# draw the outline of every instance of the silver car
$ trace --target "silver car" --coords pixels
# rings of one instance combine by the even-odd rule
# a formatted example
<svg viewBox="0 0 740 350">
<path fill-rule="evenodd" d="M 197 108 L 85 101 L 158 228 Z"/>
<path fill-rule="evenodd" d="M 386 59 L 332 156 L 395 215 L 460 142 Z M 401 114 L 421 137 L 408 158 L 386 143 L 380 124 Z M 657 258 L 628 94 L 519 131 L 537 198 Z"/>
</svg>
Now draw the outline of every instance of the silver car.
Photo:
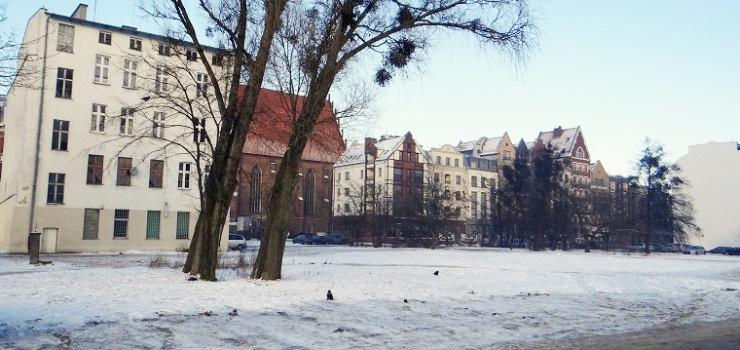
<svg viewBox="0 0 740 350">
<path fill-rule="evenodd" d="M 684 247 L 683 253 L 686 254 L 694 254 L 692 255 L 706 254 L 706 252 L 703 246 L 691 245 Z"/>
<path fill-rule="evenodd" d="M 246 248 L 247 244 L 245 237 L 240 234 L 230 233 L 229 232 L 228 249 L 233 249 L 241 251 L 242 250 Z"/>
</svg>

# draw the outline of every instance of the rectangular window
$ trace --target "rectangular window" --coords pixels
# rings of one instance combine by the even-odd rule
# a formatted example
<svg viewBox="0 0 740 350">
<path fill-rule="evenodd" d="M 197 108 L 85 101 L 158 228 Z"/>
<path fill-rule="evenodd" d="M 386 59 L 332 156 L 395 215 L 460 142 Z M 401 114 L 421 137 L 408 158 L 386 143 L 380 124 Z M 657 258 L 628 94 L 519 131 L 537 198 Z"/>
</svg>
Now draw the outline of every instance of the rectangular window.
<svg viewBox="0 0 740 350">
<path fill-rule="evenodd" d="M 68 147 L 69 121 L 53 119 L 53 125 L 51 146 L 52 150 L 66 151 Z"/>
<path fill-rule="evenodd" d="M 84 213 L 83 232 L 83 240 L 91 240 L 98 239 L 99 217 L 100 209 L 94 209 L 86 208 Z"/>
<path fill-rule="evenodd" d="M 458 175 L 456 177 L 456 183 L 457 185 L 461 185 L 461 177 L 462 176 Z"/>
<path fill-rule="evenodd" d="M 163 177 L 164 161 L 160 160 L 150 160 L 150 168 L 149 187 L 154 188 L 162 188 L 163 181 Z"/>
<path fill-rule="evenodd" d="M 446 158 L 445 159 L 445 166 L 450 166 L 450 158 L 448 157 Z"/>
<path fill-rule="evenodd" d="M 106 105 L 97 104 L 93 104 L 92 106 L 91 129 L 89 129 L 93 132 L 104 132 L 105 128 L 105 123 Z"/>
<path fill-rule="evenodd" d="M 178 169 L 178 176 L 177 189 L 190 189 L 191 163 L 187 162 L 180 162 Z"/>
<path fill-rule="evenodd" d="M 345 180 L 349 180 L 350 178 L 350 174 L 349 172 L 345 172 Z"/>
<path fill-rule="evenodd" d="M 60 23 L 58 27 L 58 34 L 57 51 L 72 53 L 74 44 L 74 26 L 69 25 Z"/>
<path fill-rule="evenodd" d="M 188 239 L 189 229 L 189 212 L 177 212 L 176 238 L 177 239 Z"/>
<path fill-rule="evenodd" d="M 111 45 L 112 34 L 111 32 L 101 31 L 99 33 L 99 43 L 109 45 Z"/>
<path fill-rule="evenodd" d="M 58 68 L 57 73 L 56 93 L 56 97 L 67 98 L 71 98 L 72 91 L 73 73 L 73 69 L 63 68 Z"/>
<path fill-rule="evenodd" d="M 137 70 L 138 62 L 134 60 L 126 59 L 125 58 L 124 63 L 123 88 L 135 89 L 136 87 Z"/>
<path fill-rule="evenodd" d="M 153 123 L 152 136 L 156 138 L 163 138 L 164 136 L 164 113 L 162 112 L 154 112 L 153 117 Z"/>
<path fill-rule="evenodd" d="M 108 84 L 108 80 L 110 65 L 110 56 L 96 55 L 95 67 L 94 74 L 94 82 L 102 84 Z"/>
<path fill-rule="evenodd" d="M 441 164 L 441 156 L 437 156 L 436 159 L 436 164 Z"/>
<path fill-rule="evenodd" d="M 345 196 L 349 196 L 350 194 L 350 188 L 344 188 L 344 194 Z"/>
<path fill-rule="evenodd" d="M 142 45 L 142 40 L 139 38 L 134 37 L 130 37 L 130 49 L 138 51 L 141 51 Z"/>
<path fill-rule="evenodd" d="M 477 176 L 471 176 L 471 187 L 478 187 L 478 183 L 477 179 L 478 180 Z"/>
<path fill-rule="evenodd" d="M 205 142 L 206 141 L 205 118 L 193 118 L 194 131 L 193 136 L 194 142 L 199 143 Z"/>
<path fill-rule="evenodd" d="M 129 214 L 129 210 L 119 209 L 115 209 L 114 220 L 114 225 L 113 238 L 127 238 L 127 233 Z"/>
<path fill-rule="evenodd" d="M 486 188 L 487 178 L 483 177 L 481 177 L 480 186 L 482 188 Z"/>
<path fill-rule="evenodd" d="M 207 74 L 203 73 L 197 73 L 196 76 L 196 97 L 198 97 L 205 96 L 207 92 L 208 86 L 208 78 Z"/>
<path fill-rule="evenodd" d="M 438 173 L 434 173 L 433 178 L 433 182 L 435 183 L 439 183 L 440 181 L 440 174 Z"/>
<path fill-rule="evenodd" d="M 161 215 L 160 211 L 151 211 L 150 209 L 147 213 L 146 239 L 159 239 L 160 229 L 160 219 Z"/>
<path fill-rule="evenodd" d="M 457 159 L 454 159 L 454 165 L 455 167 L 459 167 L 459 159 L 455 158 Z"/>
<path fill-rule="evenodd" d="M 49 173 L 48 182 L 47 200 L 47 204 L 63 204 L 64 194 L 64 186 L 65 174 L 57 173 Z"/>
<path fill-rule="evenodd" d="M 344 211 L 348 213 L 349 211 L 350 213 L 350 205 L 347 203 L 345 203 L 344 206 Z"/>
<path fill-rule="evenodd" d="M 131 178 L 132 160 L 131 158 L 119 157 L 117 167 L 117 175 L 116 186 L 131 186 Z"/>
<path fill-rule="evenodd" d="M 102 185 L 103 165 L 103 155 L 89 155 L 88 159 L 87 178 L 87 184 Z"/>
<path fill-rule="evenodd" d="M 186 59 L 189 61 L 197 61 L 198 57 L 198 54 L 196 50 L 188 49 L 186 51 Z"/>
<path fill-rule="evenodd" d="M 168 67 L 161 65 L 156 66 L 155 89 L 155 93 L 163 93 L 168 91 Z"/>
<path fill-rule="evenodd" d="M 171 54 L 171 48 L 169 45 L 162 43 L 161 42 L 158 46 L 158 51 L 159 55 L 170 56 Z"/>
<path fill-rule="evenodd" d="M 134 114 L 134 108 L 127 108 L 125 107 L 121 109 L 120 128 L 119 133 L 122 135 L 133 136 Z"/>
<path fill-rule="evenodd" d="M 214 54 L 212 58 L 212 64 L 216 66 L 222 66 L 224 62 L 224 58 L 223 54 Z"/>
</svg>

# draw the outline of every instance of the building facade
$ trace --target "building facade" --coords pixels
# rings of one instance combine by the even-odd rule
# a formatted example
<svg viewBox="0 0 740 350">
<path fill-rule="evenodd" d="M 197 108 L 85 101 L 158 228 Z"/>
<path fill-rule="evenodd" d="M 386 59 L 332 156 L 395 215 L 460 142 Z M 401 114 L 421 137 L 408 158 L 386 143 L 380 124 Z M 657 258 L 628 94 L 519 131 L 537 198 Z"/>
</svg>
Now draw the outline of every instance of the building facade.
<svg viewBox="0 0 740 350">
<path fill-rule="evenodd" d="M 242 151 L 237 190 L 231 206 L 231 230 L 240 232 L 249 237 L 260 237 L 268 214 L 266 211 L 270 193 L 287 146 L 293 123 L 302 109 L 303 97 L 291 95 L 266 89 L 262 89 L 259 95 L 255 114 Z M 299 173 L 299 180 L 295 190 L 290 222 L 289 237 L 301 232 L 331 232 L 333 166 L 345 149 L 337 120 L 331 108 L 331 104 L 327 103 L 312 134 L 303 153 Z"/>
<path fill-rule="evenodd" d="M 0 183 L 0 251 L 26 252 L 29 231 L 42 232 L 42 252 L 62 252 L 184 249 L 189 246 L 199 209 L 199 188 L 208 173 L 208 147 L 218 119 L 207 97 L 210 85 L 201 61 L 207 59 L 220 72 L 228 71 L 220 50 L 207 48 L 205 57 L 201 58 L 187 43 L 177 42 L 169 38 L 139 31 L 132 27 L 116 27 L 86 20 L 87 6 L 80 4 L 71 16 L 63 16 L 41 9 L 30 18 L 26 29 L 19 61 L 37 65 L 41 75 L 36 86 L 11 88 L 7 97 L 5 120 L 7 142 L 3 157 L 5 170 Z M 197 114 L 185 113 L 179 103 L 185 103 Z"/>
</svg>

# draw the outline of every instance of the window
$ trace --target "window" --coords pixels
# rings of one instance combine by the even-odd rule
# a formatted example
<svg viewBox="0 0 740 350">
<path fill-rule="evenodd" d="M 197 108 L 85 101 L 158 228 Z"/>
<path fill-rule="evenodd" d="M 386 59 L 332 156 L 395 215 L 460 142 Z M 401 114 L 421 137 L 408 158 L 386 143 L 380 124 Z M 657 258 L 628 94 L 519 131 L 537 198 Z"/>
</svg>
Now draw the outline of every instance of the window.
<svg viewBox="0 0 740 350">
<path fill-rule="evenodd" d="M 149 188 L 162 188 L 163 180 L 163 175 L 164 161 L 160 160 L 150 160 L 150 165 Z"/>
<path fill-rule="evenodd" d="M 482 188 L 486 188 L 486 186 L 487 178 L 483 177 L 481 177 L 480 186 Z"/>
<path fill-rule="evenodd" d="M 439 183 L 440 181 L 440 174 L 438 173 L 434 173 L 433 178 L 433 182 L 435 183 Z"/>
<path fill-rule="evenodd" d="M 69 121 L 60 120 L 54 119 L 53 124 L 51 147 L 52 150 L 66 151 L 68 147 Z"/>
<path fill-rule="evenodd" d="M 105 123 L 106 105 L 96 104 L 92 104 L 91 131 L 94 132 L 104 132 L 105 127 Z"/>
<path fill-rule="evenodd" d="M 163 93 L 168 91 L 168 67 L 161 65 L 156 66 L 155 89 L 155 93 Z"/>
<path fill-rule="evenodd" d="M 459 159 L 455 158 L 457 159 L 454 159 L 454 165 L 455 167 L 459 167 Z"/>
<path fill-rule="evenodd" d="M 216 66 L 222 66 L 224 62 L 224 55 L 219 53 L 220 54 L 214 54 L 212 57 L 212 64 Z"/>
<path fill-rule="evenodd" d="M 347 203 L 345 203 L 344 206 L 344 211 L 348 213 L 349 211 L 350 213 L 350 205 Z"/>
<path fill-rule="evenodd" d="M 178 172 L 177 189 L 190 189 L 190 181 L 191 163 L 187 162 L 179 162 Z"/>
<path fill-rule="evenodd" d="M 114 225 L 113 238 L 127 238 L 127 233 L 129 214 L 129 210 L 121 209 L 115 209 L 114 220 Z"/>
<path fill-rule="evenodd" d="M 94 82 L 102 84 L 108 84 L 108 80 L 110 64 L 110 56 L 96 55 L 95 69 L 94 74 Z"/>
<path fill-rule="evenodd" d="M 189 61 L 197 61 L 198 57 L 198 55 L 197 51 L 191 49 L 187 49 L 186 52 L 186 59 Z"/>
<path fill-rule="evenodd" d="M 124 63 L 123 88 L 135 89 L 136 87 L 137 70 L 138 62 L 134 60 L 126 59 L 125 58 Z"/>
<path fill-rule="evenodd" d="M 261 213 L 261 200 L 262 196 L 261 191 L 262 190 L 261 183 L 261 169 L 256 165 L 252 168 L 251 172 L 249 182 L 250 180 L 250 208 L 252 213 Z"/>
<path fill-rule="evenodd" d="M 91 240 L 98 239 L 99 217 L 100 209 L 96 209 L 86 208 L 84 212 L 83 227 L 83 240 Z"/>
<path fill-rule="evenodd" d="M 160 223 L 161 211 L 156 211 L 148 210 L 147 213 L 146 239 L 159 239 L 160 229 Z"/>
<path fill-rule="evenodd" d="M 132 158 L 119 157 L 117 167 L 117 175 L 116 186 L 131 186 Z"/>
<path fill-rule="evenodd" d="M 58 32 L 57 51 L 72 53 L 74 44 L 74 26 L 59 23 Z"/>
<path fill-rule="evenodd" d="M 158 46 L 158 51 L 159 55 L 170 56 L 171 54 L 171 48 L 169 45 L 162 43 L 161 42 Z"/>
<path fill-rule="evenodd" d="M 473 218 L 477 218 L 478 216 L 478 201 L 477 192 L 471 192 L 471 213 Z"/>
<path fill-rule="evenodd" d="M 478 180 L 477 176 L 471 176 L 471 187 L 478 187 L 478 183 L 477 179 Z"/>
<path fill-rule="evenodd" d="M 177 239 L 188 239 L 189 227 L 189 212 L 177 212 L 176 238 Z"/>
<path fill-rule="evenodd" d="M 119 133 L 122 135 L 133 136 L 134 113 L 134 109 L 125 107 L 121 109 L 120 128 Z"/>
<path fill-rule="evenodd" d="M 103 155 L 89 155 L 88 159 L 87 180 L 86 184 L 102 185 L 103 165 Z"/>
<path fill-rule="evenodd" d="M 208 85 L 208 76 L 204 73 L 196 73 L 196 97 L 206 96 Z"/>
<path fill-rule="evenodd" d="M 394 176 L 393 180 L 397 182 L 403 181 L 402 180 L 403 176 L 402 169 L 398 168 L 393 168 Z"/>
<path fill-rule="evenodd" d="M 437 156 L 436 159 L 436 164 L 441 164 L 441 156 Z"/>
<path fill-rule="evenodd" d="M 99 43 L 109 45 L 111 45 L 112 34 L 111 32 L 101 31 L 99 33 Z"/>
<path fill-rule="evenodd" d="M 205 142 L 206 141 L 205 118 L 192 118 L 194 130 L 193 135 L 194 142 L 199 143 Z"/>
<path fill-rule="evenodd" d="M 578 147 L 576 153 L 576 157 L 579 158 L 585 158 L 585 153 L 582 147 Z"/>
<path fill-rule="evenodd" d="M 349 172 L 345 172 L 345 180 L 349 180 L 350 178 L 350 174 Z"/>
<path fill-rule="evenodd" d="M 510 160 L 511 158 L 511 156 L 509 151 L 504 151 L 503 156 L 503 160 L 506 161 Z"/>
<path fill-rule="evenodd" d="M 446 184 L 450 184 L 451 180 L 451 175 L 449 174 L 445 174 L 444 177 L 444 183 Z"/>
<path fill-rule="evenodd" d="M 306 174 L 304 182 L 304 195 L 303 193 L 304 201 L 304 215 L 309 216 L 314 215 L 315 207 L 315 193 L 314 174 L 312 170 L 309 170 Z"/>
<path fill-rule="evenodd" d="M 460 180 L 462 180 L 460 175 L 456 175 L 456 185 L 461 185 L 462 181 Z"/>
<path fill-rule="evenodd" d="M 445 164 L 446 166 L 450 166 L 450 158 L 448 157 L 446 158 L 445 159 Z"/>
<path fill-rule="evenodd" d="M 142 45 L 142 41 L 140 38 L 132 37 L 130 39 L 130 43 L 129 48 L 133 50 L 140 51 L 141 51 Z"/>
<path fill-rule="evenodd" d="M 73 69 L 63 68 L 58 68 L 57 73 L 56 97 L 67 98 L 71 98 L 72 91 L 73 73 Z"/>
<path fill-rule="evenodd" d="M 47 204 L 63 204 L 64 194 L 64 184 L 65 174 L 57 173 L 49 173 L 48 182 L 47 200 Z"/>
<path fill-rule="evenodd" d="M 459 201 L 460 199 L 461 201 L 461 192 L 459 191 L 455 191 L 455 200 Z"/>
<path fill-rule="evenodd" d="M 152 132 L 152 136 L 156 138 L 163 138 L 164 136 L 164 126 L 165 128 L 164 119 L 164 113 L 162 112 L 154 112 L 152 120 L 153 122 Z"/>
<path fill-rule="evenodd" d="M 344 194 L 345 196 L 349 196 L 349 187 L 345 187 L 344 190 Z"/>
</svg>

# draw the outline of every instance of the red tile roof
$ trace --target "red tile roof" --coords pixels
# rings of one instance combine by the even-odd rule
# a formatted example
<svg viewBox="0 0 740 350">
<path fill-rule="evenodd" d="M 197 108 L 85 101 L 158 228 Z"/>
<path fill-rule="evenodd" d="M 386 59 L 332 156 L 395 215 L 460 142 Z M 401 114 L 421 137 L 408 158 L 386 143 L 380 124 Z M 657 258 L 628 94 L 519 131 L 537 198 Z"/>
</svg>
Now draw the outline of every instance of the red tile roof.
<svg viewBox="0 0 740 350">
<path fill-rule="evenodd" d="M 249 154 L 282 157 L 287 147 L 293 123 L 297 119 L 301 112 L 305 97 L 292 95 L 277 91 L 266 89 L 261 89 L 257 102 L 254 118 L 251 125 L 242 151 Z M 344 151 L 346 147 L 339 129 L 338 123 L 333 112 L 331 103 L 327 102 L 319 116 L 318 121 L 308 141 L 302 157 L 303 160 L 335 163 Z M 240 96 L 246 87 L 240 86 Z"/>
</svg>

